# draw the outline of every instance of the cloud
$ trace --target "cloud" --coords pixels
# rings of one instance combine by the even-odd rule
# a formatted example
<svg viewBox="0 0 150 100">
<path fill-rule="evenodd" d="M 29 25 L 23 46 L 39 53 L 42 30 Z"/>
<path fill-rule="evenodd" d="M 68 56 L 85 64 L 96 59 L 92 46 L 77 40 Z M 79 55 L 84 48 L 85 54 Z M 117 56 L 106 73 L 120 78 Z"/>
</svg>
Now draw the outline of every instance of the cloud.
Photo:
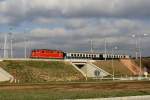
<svg viewBox="0 0 150 100">
<path fill-rule="evenodd" d="M 63 49 L 63 44 L 69 44 L 70 49 L 71 48 L 75 48 L 77 46 L 78 48 L 82 48 L 82 45 L 79 44 L 87 44 L 91 38 L 92 39 L 97 42 L 96 43 L 95 45 L 103 46 L 104 40 L 105 39 L 106 39 L 111 43 L 114 45 L 116 44 L 119 45 L 126 44 L 133 45 L 134 43 L 134 42 L 131 36 L 136 33 L 142 34 L 143 33 L 148 33 L 148 35 L 150 31 L 147 25 L 146 25 L 140 21 L 131 20 L 123 19 L 118 20 L 114 20 L 98 19 L 100 20 L 84 20 L 80 23 L 85 23 L 84 27 L 72 28 L 68 28 L 67 26 L 73 24 L 75 20 L 66 22 L 68 23 L 66 27 L 58 28 L 60 27 L 54 28 L 36 28 L 30 31 L 29 37 L 35 41 L 39 41 L 37 42 L 37 45 L 40 40 L 41 42 L 46 44 L 45 47 L 51 43 L 54 45 L 60 45 L 60 49 L 62 47 Z M 81 20 L 76 19 L 77 22 Z M 92 23 L 87 23 L 87 22 L 91 22 L 92 21 Z M 63 24 L 66 25 L 66 23 Z M 87 24 L 85 24 L 86 22 Z"/>
<path fill-rule="evenodd" d="M 39 38 L 45 37 L 43 38 L 48 37 L 62 36 L 67 34 L 66 33 L 64 29 L 58 28 L 50 30 L 51 29 L 46 29 L 42 28 L 44 29 L 40 28 L 38 29 L 34 29 L 32 30 L 30 35 L 34 37 L 41 37 Z"/>
<path fill-rule="evenodd" d="M 14 24 L 37 19 L 41 18 L 43 22 L 44 20 L 45 22 L 44 18 L 50 18 L 48 17 L 55 18 L 61 18 L 59 17 L 66 18 L 78 18 L 76 17 L 83 18 L 108 18 L 137 18 L 139 19 L 144 18 L 148 18 L 150 17 L 150 13 L 148 9 L 150 9 L 150 5 L 149 7 L 150 1 L 148 0 L 110 0 L 112 1 L 104 0 L 6 0 L 2 2 L 0 2 L 0 12 L 3 17 L 5 17 L 10 16 L 6 19 L 11 21 L 8 22 L 13 23 L 15 23 Z"/>
<path fill-rule="evenodd" d="M 121 48 L 132 48 L 135 41 L 131 37 L 131 35 L 136 33 L 141 34 L 145 33 L 150 34 L 150 23 L 149 19 L 150 17 L 150 13 L 148 9 L 150 9 L 150 0 L 4 0 L 0 2 L 0 26 L 12 26 L 16 27 L 16 31 L 14 37 L 16 38 L 15 43 L 15 47 L 19 48 L 23 48 L 24 44 L 23 39 L 25 36 L 31 43 L 33 48 L 53 48 L 66 49 L 70 50 L 71 49 L 86 50 L 90 47 L 89 42 L 90 39 L 93 39 L 96 48 L 102 50 L 101 48 L 104 47 L 104 39 L 108 39 L 110 46 L 109 44 L 110 50 L 112 46 L 117 45 Z M 147 38 L 146 40 L 143 40 L 143 48 L 150 48 L 144 44 L 150 42 Z M 26 27 L 29 27 L 30 30 L 26 33 L 23 32 Z M 2 35 L 7 33 L 6 32 L 1 32 Z M 3 30 L 7 32 L 9 28 Z"/>
</svg>

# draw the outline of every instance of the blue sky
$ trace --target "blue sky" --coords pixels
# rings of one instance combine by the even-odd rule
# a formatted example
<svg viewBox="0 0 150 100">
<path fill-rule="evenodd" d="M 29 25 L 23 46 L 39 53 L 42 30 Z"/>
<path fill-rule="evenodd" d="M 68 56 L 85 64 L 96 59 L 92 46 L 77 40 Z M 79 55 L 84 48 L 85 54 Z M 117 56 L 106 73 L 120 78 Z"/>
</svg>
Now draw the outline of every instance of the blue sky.
<svg viewBox="0 0 150 100">
<path fill-rule="evenodd" d="M 106 39 L 108 43 L 108 51 L 110 51 L 114 46 L 118 46 L 120 53 L 126 53 L 134 55 L 135 43 L 135 39 L 131 38 L 132 34 L 138 34 L 139 37 L 142 38 L 142 50 L 143 50 L 142 54 L 146 56 L 150 56 L 150 45 L 148 45 L 150 42 L 149 36 L 150 34 L 150 11 L 149 13 L 150 5 L 150 0 L 0 0 L 0 47 L 3 48 L 4 35 L 9 33 L 11 31 L 13 34 L 13 38 L 14 56 L 23 56 L 23 48 L 24 44 L 23 40 L 25 36 L 28 40 L 28 49 L 29 47 L 28 54 L 31 49 L 40 48 L 56 49 L 60 49 L 68 51 L 73 50 L 85 51 L 89 50 L 90 46 L 89 40 L 92 39 L 94 42 L 94 49 L 98 51 L 104 51 L 104 40 Z M 143 37 L 143 34 L 148 34 L 148 37 Z M 1 57 L 2 55 L 2 49 L 1 51 Z M 12 28 L 12 30 L 9 29 Z"/>
</svg>

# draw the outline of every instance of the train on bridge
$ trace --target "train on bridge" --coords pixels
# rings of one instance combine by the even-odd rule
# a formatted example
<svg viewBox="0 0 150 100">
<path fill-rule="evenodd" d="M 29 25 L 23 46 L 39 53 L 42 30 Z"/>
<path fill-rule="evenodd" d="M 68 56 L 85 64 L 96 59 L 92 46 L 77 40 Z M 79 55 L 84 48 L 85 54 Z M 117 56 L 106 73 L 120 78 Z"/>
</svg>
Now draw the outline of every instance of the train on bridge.
<svg viewBox="0 0 150 100">
<path fill-rule="evenodd" d="M 85 59 L 100 60 L 104 60 L 105 58 L 108 59 L 127 59 L 131 57 L 128 55 L 122 55 L 116 54 L 106 53 L 108 54 L 97 52 L 65 52 L 61 50 L 57 50 L 43 49 L 36 49 L 31 51 L 31 55 L 30 58 L 39 59 Z"/>
</svg>

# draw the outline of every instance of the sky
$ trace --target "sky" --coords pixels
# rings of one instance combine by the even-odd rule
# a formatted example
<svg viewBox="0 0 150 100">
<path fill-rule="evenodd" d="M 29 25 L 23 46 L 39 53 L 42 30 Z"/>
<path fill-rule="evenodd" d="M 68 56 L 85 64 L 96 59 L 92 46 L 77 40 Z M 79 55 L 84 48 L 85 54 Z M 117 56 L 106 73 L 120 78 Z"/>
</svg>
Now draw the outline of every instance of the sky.
<svg viewBox="0 0 150 100">
<path fill-rule="evenodd" d="M 13 44 L 13 48 L 14 56 L 19 57 L 23 57 L 24 53 L 24 44 L 25 46 L 24 40 L 28 41 L 27 42 L 28 52 L 29 57 L 31 49 L 57 49 L 65 51 L 90 51 L 90 40 L 93 40 L 93 50 L 103 52 L 105 47 L 104 45 L 106 39 L 107 43 L 107 51 L 110 52 L 113 48 L 117 46 L 118 48 L 117 52 L 124 54 L 129 54 L 135 56 L 136 40 L 141 42 L 137 43 L 140 44 L 143 56 L 150 56 L 150 44 L 149 46 L 150 41 L 149 36 L 150 38 L 150 0 L 0 0 L 0 48 L 1 48 L 0 52 L 0 56 L 3 57 L 3 52 L 4 36 L 9 33 L 12 33 Z M 132 37 L 133 33 L 135 36 L 134 38 Z M 148 34 L 145 37 L 144 34 Z M 7 38 L 10 38 L 9 34 Z"/>
</svg>

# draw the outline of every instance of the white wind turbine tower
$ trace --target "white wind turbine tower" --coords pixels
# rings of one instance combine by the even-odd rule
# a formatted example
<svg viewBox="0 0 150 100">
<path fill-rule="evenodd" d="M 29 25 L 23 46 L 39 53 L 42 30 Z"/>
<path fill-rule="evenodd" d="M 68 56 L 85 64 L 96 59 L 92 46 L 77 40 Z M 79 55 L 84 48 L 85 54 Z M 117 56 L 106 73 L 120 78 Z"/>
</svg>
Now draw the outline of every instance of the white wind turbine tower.
<svg viewBox="0 0 150 100">
<path fill-rule="evenodd" d="M 24 57 L 26 60 L 27 56 L 27 52 L 28 42 L 28 38 L 27 40 L 26 34 L 28 30 L 28 28 L 25 28 L 24 33 L 25 34 L 24 39 Z"/>
<path fill-rule="evenodd" d="M 4 39 L 4 56 L 2 57 L 7 58 L 9 58 L 9 53 L 10 55 L 10 57 L 13 58 L 13 44 L 12 35 L 12 31 L 11 33 L 12 28 L 8 29 L 11 31 L 7 34 L 5 34 Z"/>
<path fill-rule="evenodd" d="M 4 56 L 2 57 L 7 58 L 8 58 L 8 49 L 7 40 L 8 42 L 7 38 L 7 34 L 5 34 L 4 39 Z"/>
</svg>

